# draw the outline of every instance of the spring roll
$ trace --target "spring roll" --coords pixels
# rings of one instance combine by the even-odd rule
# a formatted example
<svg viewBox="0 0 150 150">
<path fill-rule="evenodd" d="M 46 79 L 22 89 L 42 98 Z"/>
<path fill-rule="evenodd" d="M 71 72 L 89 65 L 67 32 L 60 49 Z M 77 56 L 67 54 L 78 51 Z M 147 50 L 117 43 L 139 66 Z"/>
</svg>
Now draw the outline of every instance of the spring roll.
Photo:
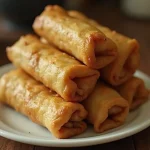
<svg viewBox="0 0 150 150">
<path fill-rule="evenodd" d="M 76 18 L 77 18 L 89 23 L 94 26 L 100 30 L 117 45 L 118 54 L 117 59 L 105 67 L 101 69 L 101 77 L 107 81 L 109 83 L 115 86 L 123 83 L 129 79 L 133 74 L 138 67 L 140 62 L 139 45 L 139 44 L 136 39 L 132 39 L 114 31 L 113 31 L 106 27 L 99 24 L 95 21 L 86 17 L 86 16 L 79 12 L 75 11 L 69 11 L 68 14 L 73 17 Z"/>
<path fill-rule="evenodd" d="M 87 112 L 81 104 L 77 103 L 67 102 L 59 96 L 54 92 L 47 88 L 41 83 L 37 81 L 31 77 L 23 71 L 19 69 L 18 70 L 14 70 L 4 75 L 0 80 L 0 101 L 3 103 L 8 105 L 12 107 L 17 111 L 29 117 L 32 121 L 45 127 L 56 137 L 59 138 L 68 138 L 82 133 L 86 129 L 86 125 L 82 120 L 86 117 L 87 113 Z"/>
<path fill-rule="evenodd" d="M 91 92 L 93 89 L 99 76 L 99 72 L 95 70 L 89 68 L 73 58 L 67 54 L 60 52 L 59 50 L 52 46 L 47 44 L 41 43 L 39 39 L 36 37 L 32 35 L 27 35 L 22 37 L 12 46 L 7 48 L 7 53 L 9 60 L 13 62 L 17 67 L 21 67 L 23 69 L 37 80 L 42 82 L 44 85 L 57 92 L 63 98 L 67 101 L 73 101 L 75 102 L 84 100 Z"/>
<path fill-rule="evenodd" d="M 115 128 L 123 124 L 124 123 L 129 111 L 129 106 L 127 101 L 123 98 L 114 90 L 107 85 L 102 82 L 98 82 L 94 90 L 91 94 L 83 103 L 83 104 L 85 108 L 88 112 L 87 120 L 92 124 L 94 125 L 94 130 L 99 133 L 103 132 L 110 129 Z"/>
<path fill-rule="evenodd" d="M 132 78 L 128 80 L 128 81 L 121 85 L 117 87 L 117 89 L 121 96 L 125 98 L 128 101 L 130 110 L 136 109 L 138 107 L 148 100 L 148 97 L 150 93 L 150 90 L 149 90 L 145 87 L 144 82 L 143 80 L 137 77 L 132 77 Z"/>
<path fill-rule="evenodd" d="M 92 68 L 97 69 L 101 68 L 107 65 L 113 61 L 116 57 L 117 53 L 117 48 L 115 43 L 104 35 L 102 32 L 90 24 L 75 18 L 69 16 L 67 12 L 62 8 L 56 5 L 52 6 L 50 5 L 45 8 L 45 9 L 40 16 L 37 17 L 34 22 L 33 27 L 33 28 L 37 34 L 43 37 L 49 42 L 53 44 L 63 51 L 75 57 L 82 62 L 88 66 Z"/>
</svg>

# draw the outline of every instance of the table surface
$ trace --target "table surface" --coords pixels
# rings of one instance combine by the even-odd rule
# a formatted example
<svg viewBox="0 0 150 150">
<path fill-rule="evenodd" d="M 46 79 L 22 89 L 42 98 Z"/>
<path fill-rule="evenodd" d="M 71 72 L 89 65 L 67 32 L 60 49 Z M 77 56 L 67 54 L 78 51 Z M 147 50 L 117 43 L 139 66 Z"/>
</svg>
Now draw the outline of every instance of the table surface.
<svg viewBox="0 0 150 150">
<path fill-rule="evenodd" d="M 93 18 L 100 22 L 100 23 L 128 36 L 135 38 L 140 42 L 141 48 L 140 53 L 141 51 L 141 64 L 139 68 L 142 71 L 149 75 L 150 75 L 150 60 L 149 62 L 150 56 L 150 20 L 138 20 L 129 18 L 121 13 L 119 9 L 115 8 L 104 7 L 100 8 L 102 7 L 98 6 L 90 7 L 90 6 L 83 10 L 88 16 Z M 97 145 L 95 146 L 77 148 L 80 149 L 101 149 L 108 150 L 114 148 L 112 149 L 119 150 L 150 150 L 150 127 L 143 131 L 127 138 L 117 141 L 105 144 Z M 6 46 L 10 45 L 16 40 L 17 40 L 20 35 L 25 34 L 25 32 L 23 31 L 14 31 L 8 30 L 6 25 L 4 25 L 4 23 L 0 23 L 0 66 L 9 63 L 9 62 L 6 56 L 5 51 Z M 10 140 L 6 139 L 7 138 L 0 137 L 0 150 L 46 150 L 50 149 L 52 150 L 67 149 L 65 148 L 49 148 L 43 147 L 24 144 Z M 0 20 L 0 22 L 2 22 L 2 20 Z M 72 148 L 70 149 L 74 149 L 76 148 Z M 71 148 L 66 148 L 69 149 Z"/>
</svg>

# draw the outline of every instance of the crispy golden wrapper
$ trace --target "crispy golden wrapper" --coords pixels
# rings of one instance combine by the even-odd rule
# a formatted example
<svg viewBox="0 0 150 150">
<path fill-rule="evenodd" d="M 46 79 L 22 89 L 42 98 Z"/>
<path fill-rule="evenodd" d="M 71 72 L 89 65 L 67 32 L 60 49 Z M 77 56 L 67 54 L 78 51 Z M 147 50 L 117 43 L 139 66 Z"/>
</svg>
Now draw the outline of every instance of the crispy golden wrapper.
<svg viewBox="0 0 150 150">
<path fill-rule="evenodd" d="M 129 111 L 129 106 L 127 101 L 123 98 L 114 90 L 107 85 L 102 82 L 98 82 L 94 90 L 91 94 L 83 103 L 83 104 L 85 108 L 88 112 L 87 120 L 92 124 L 94 125 L 94 130 L 97 132 L 103 132 L 110 129 L 115 128 L 123 124 L 124 123 Z"/>
<path fill-rule="evenodd" d="M 98 69 L 103 67 L 107 65 L 113 61 L 116 57 L 117 53 L 117 48 L 115 43 L 104 35 L 102 32 L 90 24 L 75 18 L 69 16 L 67 12 L 62 8 L 56 5 L 52 6 L 50 5 L 45 8 L 45 9 L 40 16 L 37 17 L 34 22 L 33 27 L 33 28 L 37 34 L 45 38 L 48 42 L 52 43 L 58 47 L 62 50 L 75 57 L 79 60 L 81 61 L 88 66 L 92 68 Z"/>
<path fill-rule="evenodd" d="M 79 62 L 72 57 L 67 54 L 61 52 L 53 46 L 41 43 L 39 39 L 32 35 L 27 35 L 22 37 L 12 46 L 7 48 L 7 54 L 9 59 L 17 66 L 22 68 L 23 69 L 32 76 L 39 81 L 41 81 L 44 85 L 57 92 L 62 97 L 67 101 L 81 101 L 83 100 L 90 94 L 94 87 L 98 78 L 99 78 L 99 72 L 95 70 L 91 69 L 84 65 Z"/>
<path fill-rule="evenodd" d="M 133 77 L 127 81 L 123 84 L 117 87 L 117 89 L 121 96 L 127 100 L 129 104 L 130 110 L 136 109 L 138 107 L 148 100 L 148 96 L 150 95 L 150 90 L 149 90 L 146 88 L 143 80 L 137 77 Z"/>
<path fill-rule="evenodd" d="M 129 79 L 130 78 L 131 78 L 136 69 L 139 67 L 140 59 L 139 48 L 139 44 L 136 39 L 132 39 L 114 31 L 113 31 L 106 27 L 99 24 L 95 21 L 86 17 L 85 15 L 77 11 L 69 11 L 68 14 L 73 17 L 83 20 L 86 22 L 87 22 L 94 26 L 100 30 L 117 45 L 118 54 L 117 59 L 110 64 L 104 68 L 101 69 L 101 77 L 107 81 L 109 83 L 113 85 L 119 85 L 123 83 Z"/>
<path fill-rule="evenodd" d="M 8 105 L 12 107 L 17 111 L 27 116 L 34 122 L 41 125 L 45 126 L 55 137 L 60 138 L 68 138 L 82 133 L 86 129 L 86 125 L 82 120 L 86 117 L 87 113 L 87 112 L 81 104 L 77 103 L 67 102 L 63 100 L 59 95 L 47 88 L 45 86 L 34 79 L 21 70 L 19 68 L 18 70 L 14 70 L 4 75 L 0 80 L 0 101 L 3 103 Z"/>
</svg>

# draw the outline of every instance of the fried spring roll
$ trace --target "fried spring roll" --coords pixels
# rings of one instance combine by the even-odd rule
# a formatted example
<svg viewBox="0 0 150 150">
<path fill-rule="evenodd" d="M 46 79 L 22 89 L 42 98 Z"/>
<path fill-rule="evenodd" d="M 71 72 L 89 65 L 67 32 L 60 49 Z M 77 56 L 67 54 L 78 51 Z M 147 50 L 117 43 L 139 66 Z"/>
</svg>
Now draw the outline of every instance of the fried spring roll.
<svg viewBox="0 0 150 150">
<path fill-rule="evenodd" d="M 60 138 L 68 138 L 82 133 L 86 129 L 86 125 L 82 120 L 86 117 L 87 113 L 87 112 L 81 104 L 77 103 L 67 102 L 65 101 L 54 92 L 47 88 L 41 83 L 35 80 L 24 72 L 22 70 L 18 69 L 19 70 L 14 70 L 4 75 L 0 80 L 0 101 L 3 103 L 8 105 L 12 107 L 17 111 L 27 116 L 34 122 L 41 125 L 45 126 L 55 137 Z"/>
<path fill-rule="evenodd" d="M 117 93 L 116 91 L 109 87 L 105 84 L 101 82 L 98 82 L 94 90 L 91 94 L 83 103 L 83 104 L 85 108 L 88 112 L 87 120 L 92 124 L 94 125 L 94 130 L 97 132 L 103 132 L 110 129 L 115 128 L 123 124 L 128 114 L 129 108 L 128 102 Z"/>
<path fill-rule="evenodd" d="M 111 84 L 115 86 L 115 85 L 119 85 L 123 83 L 129 79 L 133 74 L 138 67 L 140 62 L 139 45 L 139 44 L 136 39 L 132 39 L 114 31 L 113 31 L 106 27 L 99 24 L 95 21 L 86 17 L 85 15 L 79 12 L 75 11 L 69 11 L 68 14 L 73 17 L 83 20 L 98 28 L 100 30 L 117 45 L 118 54 L 117 59 L 110 64 L 104 68 L 101 69 L 101 77 Z"/>
<path fill-rule="evenodd" d="M 146 89 L 145 84 L 144 86 L 144 81 L 141 79 L 136 77 L 132 77 L 132 78 L 128 80 L 128 81 L 121 85 L 117 87 L 117 89 L 121 96 L 125 98 L 128 101 L 130 109 L 131 110 L 135 109 L 141 105 L 147 100 L 148 100 L 148 97 L 150 93 L 150 90 Z"/>
<path fill-rule="evenodd" d="M 91 69 L 84 65 L 83 65 L 72 57 L 66 54 L 61 52 L 57 49 L 52 46 L 42 43 L 41 43 L 39 39 L 34 36 L 30 35 L 28 35 L 20 38 L 20 40 L 16 42 L 13 46 L 7 48 L 7 54 L 9 59 L 17 66 L 22 68 L 23 69 L 32 76 L 39 81 L 41 81 L 44 85 L 57 92 L 62 97 L 67 101 L 81 101 L 83 100 L 90 94 L 94 87 L 98 78 L 99 78 L 99 72 L 95 70 Z"/>
<path fill-rule="evenodd" d="M 103 33 L 93 26 L 85 22 L 75 18 L 69 16 L 67 12 L 62 8 L 56 5 L 52 6 L 48 5 L 45 9 L 42 14 L 35 19 L 33 26 L 33 28 L 37 34 L 43 37 L 49 42 L 55 45 L 61 49 L 62 50 L 75 57 L 82 62 L 88 66 L 92 68 L 98 69 L 103 67 L 107 65 L 113 61 L 116 57 L 117 53 L 117 48 L 114 42 L 105 36 Z"/>
</svg>

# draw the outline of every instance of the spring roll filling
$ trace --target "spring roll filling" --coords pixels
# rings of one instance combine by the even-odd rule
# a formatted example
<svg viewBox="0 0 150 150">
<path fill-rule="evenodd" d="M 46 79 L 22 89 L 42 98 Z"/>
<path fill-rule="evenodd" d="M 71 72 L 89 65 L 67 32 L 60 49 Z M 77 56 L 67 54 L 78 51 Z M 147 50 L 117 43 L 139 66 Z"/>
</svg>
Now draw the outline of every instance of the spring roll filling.
<svg viewBox="0 0 150 150">
<path fill-rule="evenodd" d="M 110 109 L 104 111 L 106 112 L 103 112 L 103 116 L 104 114 L 103 118 L 99 118 L 96 122 L 97 122 L 95 125 L 96 130 L 100 132 L 101 132 L 101 128 L 105 128 L 103 129 L 106 130 L 119 126 L 121 123 L 122 125 L 122 121 L 119 119 L 121 115 L 122 116 L 124 113 L 125 110 L 126 112 L 126 107 L 124 107 L 115 105 L 110 108 Z"/>
<path fill-rule="evenodd" d="M 137 107 L 141 105 L 141 104 L 145 102 L 143 101 L 146 101 L 147 97 L 133 97 L 132 104 L 131 105 L 131 109 L 135 107 Z"/>
<path fill-rule="evenodd" d="M 100 39 L 101 38 L 96 35 L 92 35 L 93 39 L 93 47 L 94 51 L 92 52 L 94 52 L 93 56 L 94 54 L 93 60 L 95 57 L 95 61 L 97 65 L 97 66 L 94 67 L 98 68 L 100 66 L 101 67 L 105 67 L 101 64 L 108 64 L 114 60 L 116 58 L 117 54 L 116 48 L 113 44 L 111 48 L 110 48 L 107 46 L 111 44 L 109 43 L 110 41 L 108 38 Z M 98 66 L 98 64 L 99 64 L 101 65 Z"/>
<path fill-rule="evenodd" d="M 145 102 L 148 98 L 147 96 L 148 96 L 148 91 L 145 91 L 143 94 L 145 94 L 145 95 L 140 94 L 141 92 L 140 92 L 140 87 L 138 88 L 135 94 L 133 95 L 133 99 L 132 100 L 130 108 L 131 107 L 131 111 L 132 109 L 136 108 Z M 146 92 L 146 93 L 145 93 Z"/>
<path fill-rule="evenodd" d="M 122 81 L 120 80 L 126 80 L 126 78 L 129 78 L 127 77 L 133 74 L 135 70 L 135 66 L 136 64 L 134 62 L 135 59 L 133 59 L 135 56 L 135 48 L 132 48 L 134 49 L 130 52 L 132 53 L 129 53 L 128 57 L 125 57 L 128 59 L 124 60 L 124 65 L 123 63 L 121 68 L 120 66 L 121 71 L 120 69 L 120 73 L 116 74 L 114 74 L 113 79 L 115 81 L 120 81 L 118 80 Z"/>
<path fill-rule="evenodd" d="M 76 122 L 70 121 L 66 123 L 61 127 L 64 128 L 80 128 L 80 124 L 82 124 L 82 122 Z M 60 130 L 61 130 L 61 129 L 60 128 Z"/>
<path fill-rule="evenodd" d="M 95 76 L 96 75 L 92 75 L 92 76 L 83 77 L 77 78 L 79 77 L 75 77 L 75 78 L 71 80 L 76 83 L 77 89 L 75 95 L 82 96 L 84 95 L 84 87 L 88 86 L 87 85 L 85 82 L 85 81 L 91 79 L 89 78 L 93 78 L 94 80 Z"/>
<path fill-rule="evenodd" d="M 83 121 L 82 123 L 83 117 L 84 119 L 86 114 L 81 112 L 80 108 L 76 108 L 72 114 L 70 112 L 70 118 L 69 115 L 66 119 L 64 118 L 61 123 L 63 124 L 59 126 L 58 131 L 59 132 L 66 130 L 77 129 L 77 128 L 81 129 L 84 124 L 85 127 L 85 123 Z"/>
<path fill-rule="evenodd" d="M 59 131 L 58 129 L 58 134 L 62 135 L 60 134 L 64 135 L 62 134 L 67 133 L 65 134 L 69 133 L 67 134 L 71 136 L 69 137 L 76 135 L 77 135 L 83 132 L 87 127 L 85 123 L 83 122 L 81 122 L 77 123 L 79 122 L 74 122 L 73 124 L 69 122 L 70 123 L 65 124 Z M 59 138 L 65 138 L 63 136 Z"/>
<path fill-rule="evenodd" d="M 122 109 L 120 106 L 114 106 L 108 110 L 108 116 L 111 116 L 116 115 L 120 113 L 121 113 Z"/>
<path fill-rule="evenodd" d="M 71 98 L 72 96 L 72 100 L 75 101 L 77 100 L 75 99 L 81 99 L 81 100 L 86 97 L 87 97 L 88 92 L 87 94 L 86 91 L 94 86 L 95 78 L 99 77 L 98 76 L 97 74 L 93 75 L 85 76 L 81 74 L 80 75 L 80 71 L 83 71 L 81 70 L 80 69 L 78 73 L 77 71 L 76 75 L 74 74 L 73 76 L 77 76 L 75 77 L 71 77 L 72 75 L 71 74 L 69 79 L 67 76 L 66 81 L 66 82 L 70 84 L 67 85 L 71 85 L 72 88 L 69 87 L 71 86 L 66 86 L 64 90 L 64 92 L 68 94 Z M 69 93 L 72 93 L 72 95 L 69 95 Z M 91 91 L 92 93 L 92 90 L 88 90 Z M 73 89 L 75 90 L 72 90 Z M 73 91 L 75 92 L 72 92 Z"/>
</svg>

